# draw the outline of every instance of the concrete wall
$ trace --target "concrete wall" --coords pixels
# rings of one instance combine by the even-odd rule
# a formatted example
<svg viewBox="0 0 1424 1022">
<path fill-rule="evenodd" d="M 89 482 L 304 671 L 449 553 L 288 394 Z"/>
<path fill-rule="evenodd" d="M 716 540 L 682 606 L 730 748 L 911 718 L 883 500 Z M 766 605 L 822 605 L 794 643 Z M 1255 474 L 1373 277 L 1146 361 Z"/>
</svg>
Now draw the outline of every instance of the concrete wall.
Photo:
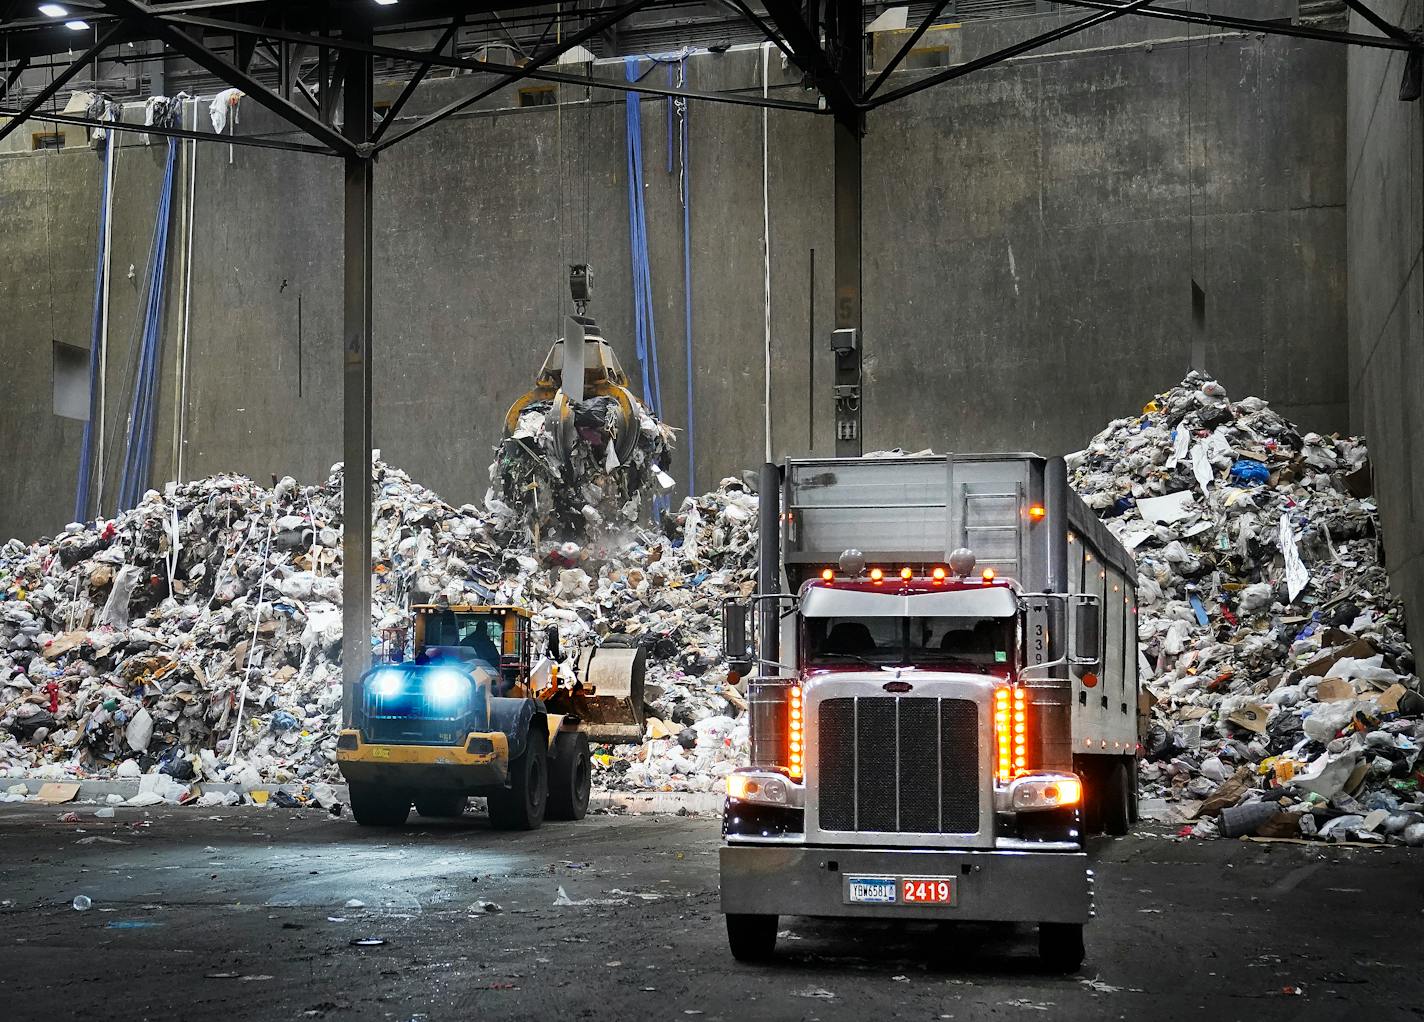
<svg viewBox="0 0 1424 1022">
<path fill-rule="evenodd" d="M 1402 52 L 1358 49 L 1349 54 L 1347 126 L 1350 389 L 1352 428 L 1369 437 L 1392 589 L 1404 596 L 1411 621 L 1424 619 L 1424 468 L 1424 310 L 1424 177 L 1420 102 L 1402 103 L 1397 98 L 1405 60 Z M 1418 0 L 1382 0 L 1373 7 L 1392 22 L 1411 29 L 1424 21 L 1424 4 Z M 1355 16 L 1352 30 L 1373 32 Z"/>
<path fill-rule="evenodd" d="M 1070 450 L 1201 361 L 1238 394 L 1260 393 L 1315 430 L 1343 429 L 1348 422 L 1345 360 L 1344 51 L 1319 43 L 1184 31 L 1169 24 L 1122 19 L 1057 47 L 875 112 L 865 143 L 866 447 Z M 375 442 L 390 459 L 456 502 L 480 498 L 504 409 L 527 386 L 567 311 L 566 262 L 588 258 L 597 268 L 596 314 L 634 379 L 623 98 L 563 87 L 565 106 L 507 110 L 490 101 L 390 149 L 377 164 Z M 200 145 L 185 472 L 321 477 L 340 456 L 340 163 L 318 156 Z M 59 339 L 87 347 L 99 162 L 87 149 L 0 156 L 0 213 L 9 243 L 0 250 L 0 359 L 18 369 L 0 378 L 0 535 L 49 533 L 70 518 L 81 426 L 51 414 L 47 277 L 54 269 Z M 762 112 L 749 108 L 694 103 L 690 116 L 696 490 L 760 461 L 763 450 Z M 774 455 L 831 454 L 831 130 L 827 117 L 777 110 L 768 115 Z M 676 174 L 667 175 L 664 102 L 645 98 L 643 143 L 664 417 L 680 430 L 687 425 L 682 285 L 682 217 Z M 128 262 L 144 268 L 162 148 L 124 148 L 116 194 L 115 308 L 110 344 L 110 394 L 122 395 L 133 327 Z M 689 63 L 692 88 L 760 88 L 759 54 L 735 50 Z M 967 24 L 953 36 L 953 60 L 967 59 L 1054 23 L 1047 17 Z M 167 346 L 154 479 L 168 478 L 175 390 L 172 345 Z M 412 116 L 471 92 L 473 78 L 434 80 L 411 103 Z M 805 97 L 773 53 L 769 88 L 788 99 Z M 282 128 L 249 100 L 239 130 L 254 134 Z M 808 338 L 808 269 L 816 249 L 816 338 Z M 1192 277 L 1208 295 L 1205 323 L 1192 321 Z M 808 394 L 808 359 L 816 359 L 816 392 Z"/>
</svg>

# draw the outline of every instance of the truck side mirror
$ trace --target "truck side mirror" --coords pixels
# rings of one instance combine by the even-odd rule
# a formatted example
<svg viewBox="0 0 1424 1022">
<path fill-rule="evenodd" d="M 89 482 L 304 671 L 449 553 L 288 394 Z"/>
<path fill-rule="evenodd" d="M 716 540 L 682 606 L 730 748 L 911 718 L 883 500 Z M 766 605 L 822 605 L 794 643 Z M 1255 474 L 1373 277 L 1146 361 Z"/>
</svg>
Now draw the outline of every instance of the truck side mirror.
<svg viewBox="0 0 1424 1022">
<path fill-rule="evenodd" d="M 1070 652 L 1069 659 L 1074 666 L 1097 666 L 1101 659 L 1101 600 L 1097 595 L 1079 594 L 1072 598 L 1072 625 L 1073 647 Z"/>
<path fill-rule="evenodd" d="M 735 665 L 747 663 L 752 659 L 749 644 L 748 627 L 748 605 L 739 601 L 730 599 L 723 602 L 722 610 L 722 634 L 724 655 Z M 737 673 L 747 673 L 743 670 Z"/>
<path fill-rule="evenodd" d="M 547 630 L 546 635 L 547 651 L 550 658 L 556 661 L 561 660 L 560 647 L 560 637 L 557 625 L 550 625 Z"/>
</svg>

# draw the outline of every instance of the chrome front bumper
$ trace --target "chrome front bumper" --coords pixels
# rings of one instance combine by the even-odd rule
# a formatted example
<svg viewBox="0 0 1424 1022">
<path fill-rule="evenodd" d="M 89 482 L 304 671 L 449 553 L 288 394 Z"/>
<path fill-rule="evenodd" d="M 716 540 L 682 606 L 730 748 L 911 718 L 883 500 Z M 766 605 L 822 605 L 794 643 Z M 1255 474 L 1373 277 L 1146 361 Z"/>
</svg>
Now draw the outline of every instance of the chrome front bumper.
<svg viewBox="0 0 1424 1022">
<path fill-rule="evenodd" d="M 725 844 L 720 850 L 721 908 L 726 913 L 905 919 L 1085 923 L 1093 916 L 1092 875 L 1083 852 L 880 849 L 806 846 Z M 846 876 L 956 877 L 957 900 L 954 906 L 910 904 L 850 904 L 846 902 Z"/>
</svg>

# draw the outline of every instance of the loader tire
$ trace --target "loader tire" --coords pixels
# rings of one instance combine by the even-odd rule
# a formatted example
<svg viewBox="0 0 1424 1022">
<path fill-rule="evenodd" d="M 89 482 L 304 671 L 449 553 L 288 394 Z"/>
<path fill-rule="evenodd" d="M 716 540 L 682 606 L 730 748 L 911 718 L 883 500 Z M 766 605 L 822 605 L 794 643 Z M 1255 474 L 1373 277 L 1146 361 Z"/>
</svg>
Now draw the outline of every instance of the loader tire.
<svg viewBox="0 0 1424 1022">
<path fill-rule="evenodd" d="M 1114 836 L 1125 836 L 1131 829 L 1131 780 L 1126 759 L 1118 756 L 1100 772 L 1101 816 L 1104 833 Z"/>
<path fill-rule="evenodd" d="M 729 944 L 732 955 L 737 961 L 749 963 L 766 962 L 773 957 L 777 938 L 778 916 L 765 914 L 726 914 L 726 922 Z"/>
<path fill-rule="evenodd" d="M 591 791 L 591 757 L 587 734 L 579 732 L 565 732 L 557 735 L 554 743 L 555 755 L 550 764 L 549 790 L 547 818 L 555 820 L 580 820 L 586 815 Z"/>
<path fill-rule="evenodd" d="M 408 792 L 401 790 L 368 783 L 350 783 L 349 796 L 353 816 L 358 824 L 364 826 L 395 827 L 403 825 L 407 820 L 411 805 L 411 798 Z"/>
<path fill-rule="evenodd" d="M 415 796 L 415 807 L 420 816 L 427 818 L 458 818 L 463 815 L 468 798 L 462 793 L 428 793 Z"/>
<path fill-rule="evenodd" d="M 1082 964 L 1085 956 L 1082 924 L 1060 923 L 1045 923 L 1039 923 L 1039 954 L 1041 962 L 1046 969 L 1055 973 L 1068 974 L 1078 971 Z"/>
<path fill-rule="evenodd" d="M 542 736 L 531 731 L 527 736 L 523 752 L 510 763 L 510 786 L 488 796 L 489 816 L 493 827 L 502 830 L 536 830 L 544 821 L 549 799 L 548 768 L 546 751 L 540 744 Z"/>
</svg>

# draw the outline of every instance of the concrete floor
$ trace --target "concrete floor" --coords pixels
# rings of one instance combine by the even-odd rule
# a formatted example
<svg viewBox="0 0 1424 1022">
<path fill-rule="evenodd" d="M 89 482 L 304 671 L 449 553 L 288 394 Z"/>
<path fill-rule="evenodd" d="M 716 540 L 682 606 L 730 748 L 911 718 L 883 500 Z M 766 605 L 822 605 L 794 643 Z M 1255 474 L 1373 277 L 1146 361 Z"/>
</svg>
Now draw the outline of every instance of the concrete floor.
<svg viewBox="0 0 1424 1022">
<path fill-rule="evenodd" d="M 1077 978 L 1039 973 L 1031 933 L 1003 928 L 849 930 L 831 922 L 785 919 L 779 962 L 769 967 L 737 966 L 727 952 L 717 904 L 717 820 L 690 817 L 600 816 L 519 836 L 492 832 L 483 818 L 375 832 L 312 810 L 119 809 L 115 820 L 94 820 L 92 806 L 46 807 L 0 804 L 0 1015 L 7 1019 L 430 1019 L 837 1019 L 1251 1019 L 1411 1018 L 1424 1013 L 1424 972 L 1419 969 L 1424 902 L 1417 852 L 1231 843 L 1178 843 L 1147 833 L 1096 847 L 1100 917 L 1089 929 L 1089 962 Z M 560 886 L 572 900 L 611 899 L 611 904 L 556 907 Z M 93 898 L 90 912 L 69 907 L 78 893 Z M 78 825 L 56 819 L 70 807 L 82 816 Z M 482 900 L 499 904 L 497 913 L 471 908 Z M 354 946 L 362 937 L 382 938 L 383 946 Z"/>
</svg>

